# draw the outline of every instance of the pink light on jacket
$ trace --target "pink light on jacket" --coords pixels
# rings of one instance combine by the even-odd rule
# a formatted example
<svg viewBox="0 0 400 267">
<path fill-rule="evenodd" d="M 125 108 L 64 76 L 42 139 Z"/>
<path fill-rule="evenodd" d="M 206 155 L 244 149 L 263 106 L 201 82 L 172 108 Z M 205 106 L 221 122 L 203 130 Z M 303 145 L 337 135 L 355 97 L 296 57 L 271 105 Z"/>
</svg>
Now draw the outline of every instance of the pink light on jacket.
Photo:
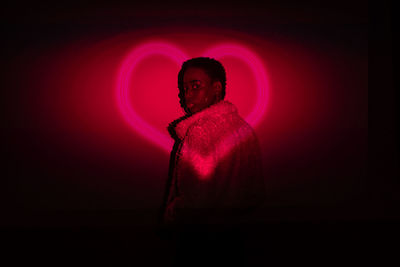
<svg viewBox="0 0 400 267">
<path fill-rule="evenodd" d="M 233 153 L 234 149 L 238 148 L 240 144 L 238 142 L 242 143 L 246 143 L 246 140 L 250 137 L 252 133 L 247 127 L 242 127 L 237 131 L 241 134 L 239 138 L 234 132 L 227 137 L 222 140 L 214 147 L 212 146 L 209 151 L 201 152 L 198 148 L 189 146 L 182 146 L 182 155 L 185 155 L 181 160 L 188 162 L 192 167 L 196 173 L 198 178 L 202 180 L 206 180 L 211 177 L 217 165 L 232 153 Z"/>
</svg>

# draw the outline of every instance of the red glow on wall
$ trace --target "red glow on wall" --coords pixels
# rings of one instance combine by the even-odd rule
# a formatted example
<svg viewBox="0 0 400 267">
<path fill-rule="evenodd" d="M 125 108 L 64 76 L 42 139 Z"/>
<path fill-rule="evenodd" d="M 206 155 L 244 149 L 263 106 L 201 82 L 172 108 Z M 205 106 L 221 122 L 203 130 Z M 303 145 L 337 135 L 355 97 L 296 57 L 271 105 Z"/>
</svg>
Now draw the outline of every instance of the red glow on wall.
<svg viewBox="0 0 400 267">
<path fill-rule="evenodd" d="M 154 98 L 162 97 L 163 91 L 172 92 L 177 89 L 177 85 L 172 83 L 167 83 L 156 86 L 152 81 L 156 78 L 162 81 L 170 81 L 165 75 L 164 69 L 157 69 L 158 71 L 152 68 L 145 72 L 135 79 L 131 78 L 142 60 L 148 60 L 151 66 L 158 66 L 162 64 L 158 56 L 163 56 L 175 63 L 178 69 L 185 60 L 191 58 L 174 45 L 166 42 L 156 41 L 149 41 L 133 48 L 128 54 L 121 65 L 117 80 L 116 89 L 116 94 L 117 104 L 121 113 L 130 126 L 138 132 L 144 137 L 168 151 L 172 149 L 173 141 L 164 129 L 160 130 L 155 127 L 140 116 L 130 101 L 132 97 L 131 89 L 133 91 L 138 89 L 150 91 L 154 94 L 148 94 L 143 98 L 143 94 L 137 93 L 136 96 L 142 96 L 141 101 L 131 101 L 134 103 L 148 103 L 150 106 Z M 239 71 L 241 70 L 234 67 L 227 68 L 227 72 L 235 76 L 242 76 L 243 83 L 232 83 L 236 86 L 227 86 L 227 100 L 231 94 L 237 94 L 241 96 L 242 101 L 250 102 L 246 92 L 251 91 L 256 91 L 256 100 L 250 113 L 246 117 L 247 122 L 254 126 L 261 120 L 265 112 L 268 99 L 268 85 L 266 72 L 261 59 L 253 52 L 248 48 L 232 42 L 219 44 L 207 50 L 201 54 L 196 54 L 191 57 L 203 56 L 214 58 L 223 61 L 224 58 L 231 57 L 238 59 L 248 66 L 251 72 L 249 76 L 244 76 L 248 73 Z M 248 80 L 255 80 L 255 86 L 249 85 Z M 247 89 L 235 93 L 235 89 L 245 88 Z M 232 84 L 228 80 L 228 85 Z M 162 119 L 159 117 L 154 120 Z M 174 77 L 177 75 L 170 75 Z"/>
<path fill-rule="evenodd" d="M 296 42 L 268 39 L 223 29 L 200 29 L 168 28 L 129 32 L 114 36 L 73 40 L 40 52 L 29 52 L 37 55 L 26 68 L 37 87 L 22 105 L 31 110 L 32 119 L 46 141 L 59 146 L 73 157 L 125 166 L 136 176 L 147 176 L 144 169 L 154 169 L 154 164 L 159 165 L 160 179 L 162 183 L 166 177 L 160 177 L 168 171 L 168 155 L 172 141 L 166 128 L 170 122 L 184 115 L 178 99 L 177 77 L 181 62 L 187 58 L 206 55 L 219 59 L 227 70 L 227 84 L 226 99 L 237 106 L 239 114 L 251 124 L 259 138 L 264 158 L 272 160 L 291 155 L 301 150 L 309 151 L 328 136 L 337 105 L 343 102 L 331 87 L 334 75 L 329 76 L 335 69 L 332 64 L 335 56 L 322 51 L 311 51 Z M 21 62 L 26 58 L 21 54 Z"/>
</svg>

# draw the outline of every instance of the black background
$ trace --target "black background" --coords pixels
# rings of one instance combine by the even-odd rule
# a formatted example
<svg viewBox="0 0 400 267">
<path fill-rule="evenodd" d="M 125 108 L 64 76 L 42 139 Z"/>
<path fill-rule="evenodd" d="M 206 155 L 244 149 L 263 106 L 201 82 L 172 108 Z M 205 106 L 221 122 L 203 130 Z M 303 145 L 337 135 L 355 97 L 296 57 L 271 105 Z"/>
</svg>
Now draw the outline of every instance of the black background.
<svg viewBox="0 0 400 267">
<path fill-rule="evenodd" d="M 3 39 L 2 43 L 3 73 L 2 99 L 5 117 L 2 124 L 3 144 L 5 159 L 2 193 L 2 228 L 6 234 L 3 242 L 12 251 L 18 253 L 32 252 L 35 261 L 50 263 L 49 255 L 56 255 L 59 263 L 83 256 L 89 263 L 96 259 L 114 264 L 127 261 L 130 266 L 140 261 L 167 266 L 173 250 L 171 244 L 157 236 L 152 221 L 154 210 L 104 209 L 99 210 L 71 209 L 52 210 L 28 208 L 32 193 L 27 193 L 25 199 L 23 188 L 30 183 L 33 176 L 47 181 L 38 183 L 43 187 L 37 198 L 52 199 L 51 187 L 56 186 L 48 181 L 51 174 L 64 172 L 50 158 L 31 146 L 34 152 L 26 151 L 26 142 L 22 140 L 34 139 L 29 130 L 29 115 L 17 110 L 12 104 L 29 90 L 24 86 L 30 81 L 15 74 L 19 67 L 15 60 L 21 52 L 49 47 L 85 36 L 107 36 L 127 30 L 170 25 L 184 25 L 219 27 L 238 30 L 259 35 L 265 34 L 306 40 L 310 43 L 327 42 L 345 46 L 361 44 L 363 49 L 368 48 L 368 85 L 361 97 L 368 97 L 368 134 L 368 164 L 365 165 L 366 147 L 362 148 L 358 162 L 362 165 L 357 198 L 342 205 L 305 208 L 281 206 L 270 207 L 268 211 L 269 222 L 257 226 L 249 242 L 253 251 L 262 251 L 258 256 L 252 255 L 252 262 L 268 261 L 277 252 L 283 253 L 297 251 L 303 260 L 314 256 L 300 252 L 307 240 L 315 243 L 308 248 L 328 257 L 332 256 L 331 241 L 338 243 L 346 256 L 354 256 L 353 247 L 368 249 L 375 244 L 373 240 L 392 235 L 390 224 L 398 219 L 398 158 L 397 125 L 398 93 L 394 89 L 392 54 L 393 41 L 392 6 L 388 1 L 368 5 L 363 1 L 307 1 L 245 2 L 167 2 L 146 1 L 146 3 L 115 3 L 111 4 L 60 2 L 44 3 L 7 3 L 2 10 Z M 68 175 L 87 173 L 89 162 L 79 161 Z M 33 155 L 43 159 L 39 167 L 29 162 Z M 371 226 L 381 234 L 370 233 Z M 349 166 L 348 173 L 358 171 Z M 15 202 L 15 193 L 20 197 Z M 88 195 L 84 190 L 82 198 Z"/>
</svg>

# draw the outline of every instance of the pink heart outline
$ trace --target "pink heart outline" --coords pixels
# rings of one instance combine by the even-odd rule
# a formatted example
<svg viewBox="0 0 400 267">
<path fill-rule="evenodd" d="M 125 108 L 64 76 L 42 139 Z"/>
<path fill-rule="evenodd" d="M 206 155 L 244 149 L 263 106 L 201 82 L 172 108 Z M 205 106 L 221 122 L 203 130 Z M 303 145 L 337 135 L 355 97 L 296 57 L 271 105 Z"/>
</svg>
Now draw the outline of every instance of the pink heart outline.
<svg viewBox="0 0 400 267">
<path fill-rule="evenodd" d="M 145 58 L 151 55 L 163 55 L 172 59 L 180 66 L 185 61 L 190 58 L 184 53 L 173 45 L 167 42 L 160 41 L 154 42 L 142 43 L 130 51 L 123 61 L 119 69 L 116 85 L 116 100 L 118 108 L 126 122 L 136 131 L 144 137 L 167 151 L 171 151 L 173 144 L 173 139 L 167 135 L 162 133 L 145 121 L 137 114 L 129 102 L 129 85 L 131 75 L 138 63 Z M 224 43 L 207 50 L 202 56 L 218 59 L 225 56 L 232 56 L 240 59 L 246 63 L 251 69 L 255 75 L 257 87 L 257 101 L 251 113 L 245 118 L 248 123 L 254 127 L 259 123 L 265 112 L 268 100 L 268 82 L 266 73 L 262 61 L 253 52 L 241 45 L 229 43 Z"/>
</svg>

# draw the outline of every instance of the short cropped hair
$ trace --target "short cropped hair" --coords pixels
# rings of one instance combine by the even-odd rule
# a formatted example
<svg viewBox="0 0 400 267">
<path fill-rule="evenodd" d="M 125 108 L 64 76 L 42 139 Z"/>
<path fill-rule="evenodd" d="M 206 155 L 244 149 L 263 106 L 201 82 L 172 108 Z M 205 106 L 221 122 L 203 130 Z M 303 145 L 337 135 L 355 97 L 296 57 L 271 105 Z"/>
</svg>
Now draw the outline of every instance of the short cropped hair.
<svg viewBox="0 0 400 267">
<path fill-rule="evenodd" d="M 182 65 L 181 69 L 178 74 L 178 87 L 180 92 L 184 92 L 183 85 L 183 78 L 185 71 L 189 68 L 199 68 L 205 71 L 205 72 L 210 78 L 213 83 L 217 81 L 221 82 L 222 88 L 222 94 L 221 96 L 224 100 L 226 91 L 226 73 L 225 69 L 222 64 L 218 61 L 212 58 L 206 57 L 199 57 L 186 60 Z"/>
</svg>

